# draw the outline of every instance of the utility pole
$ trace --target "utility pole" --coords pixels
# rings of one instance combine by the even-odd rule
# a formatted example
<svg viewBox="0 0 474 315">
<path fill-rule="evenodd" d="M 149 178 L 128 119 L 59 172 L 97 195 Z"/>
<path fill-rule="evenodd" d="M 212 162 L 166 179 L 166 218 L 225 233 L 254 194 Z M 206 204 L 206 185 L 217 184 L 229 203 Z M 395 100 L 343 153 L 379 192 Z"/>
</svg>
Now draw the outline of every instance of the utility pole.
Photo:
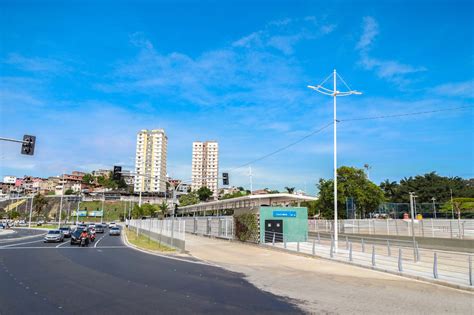
<svg viewBox="0 0 474 315">
<path fill-rule="evenodd" d="M 101 209 L 102 207 L 101 211 L 102 209 L 101 221 L 101 225 L 103 222 L 104 212 L 104 208 L 105 192 L 105 187 L 103 187 L 103 195 Z"/>
<path fill-rule="evenodd" d="M 434 219 L 438 218 L 437 217 L 436 214 L 436 210 L 435 203 L 436 199 L 433 197 L 430 199 L 432 200 L 433 210 Z"/>
<path fill-rule="evenodd" d="M 415 253 L 415 261 L 417 260 L 416 255 L 416 239 L 414 225 L 414 201 L 415 197 L 416 197 L 414 192 L 411 192 L 409 193 L 410 197 L 410 202 L 411 220 L 411 228 L 412 234 L 413 246 Z"/>
<path fill-rule="evenodd" d="M 34 199 L 34 195 L 32 195 L 31 200 L 30 209 L 29 218 L 29 222 L 28 227 L 31 228 L 32 212 Z"/>
<path fill-rule="evenodd" d="M 62 191 L 60 201 L 60 207 L 58 223 L 58 229 L 60 228 L 61 220 L 62 210 L 63 204 L 64 188 L 65 183 L 64 180 L 64 172 L 63 170 L 62 181 Z"/>
<path fill-rule="evenodd" d="M 323 85 L 331 76 L 331 75 L 326 78 L 322 83 L 316 86 L 307 86 L 310 88 L 322 94 L 334 97 L 333 98 L 333 147 L 334 145 L 333 154 L 333 166 L 334 188 L 334 249 L 336 253 L 338 249 L 338 220 L 337 197 L 337 121 L 337 97 L 340 96 L 359 95 L 363 93 L 351 89 L 345 82 L 340 75 L 338 75 L 335 68 L 332 75 L 333 81 L 333 90 L 323 87 Z M 337 91 L 337 77 L 339 77 L 348 90 L 344 92 Z"/>
<path fill-rule="evenodd" d="M 452 190 L 450 187 L 451 204 L 452 216 L 453 221 L 454 219 L 454 214 L 453 199 Z"/>
<path fill-rule="evenodd" d="M 252 195 L 253 189 L 252 174 L 252 169 L 250 165 L 249 166 L 249 175 L 250 187 L 250 191 Z"/>
</svg>

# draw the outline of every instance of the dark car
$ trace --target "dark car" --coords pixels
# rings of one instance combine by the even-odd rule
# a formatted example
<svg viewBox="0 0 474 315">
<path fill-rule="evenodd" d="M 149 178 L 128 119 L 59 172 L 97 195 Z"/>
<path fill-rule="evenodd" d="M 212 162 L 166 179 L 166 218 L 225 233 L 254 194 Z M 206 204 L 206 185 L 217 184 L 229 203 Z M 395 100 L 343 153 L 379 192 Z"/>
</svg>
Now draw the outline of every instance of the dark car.
<svg viewBox="0 0 474 315">
<path fill-rule="evenodd" d="M 98 233 L 104 233 L 104 225 L 100 224 L 96 224 L 95 227 L 95 232 Z"/>
<path fill-rule="evenodd" d="M 72 231 L 70 227 L 60 227 L 60 229 L 59 229 L 63 234 L 65 238 L 70 238 L 72 233 Z"/>
<path fill-rule="evenodd" d="M 79 228 L 75 230 L 74 231 L 73 233 L 72 231 L 70 243 L 71 245 L 80 244 L 80 236 L 84 229 L 81 229 Z M 89 237 L 87 241 L 88 243 L 89 241 Z"/>
</svg>

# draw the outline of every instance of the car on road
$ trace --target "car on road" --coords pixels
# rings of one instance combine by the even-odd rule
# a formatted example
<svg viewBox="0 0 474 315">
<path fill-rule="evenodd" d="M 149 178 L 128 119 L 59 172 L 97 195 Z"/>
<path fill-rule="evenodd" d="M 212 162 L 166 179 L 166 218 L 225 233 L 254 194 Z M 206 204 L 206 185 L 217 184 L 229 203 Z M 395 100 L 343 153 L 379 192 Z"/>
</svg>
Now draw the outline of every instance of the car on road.
<svg viewBox="0 0 474 315">
<path fill-rule="evenodd" d="M 70 243 L 71 245 L 80 244 L 80 236 L 84 229 L 80 228 L 78 228 L 72 232 L 71 237 Z M 88 239 L 91 241 L 91 234 L 89 230 L 85 229 L 88 233 L 89 237 Z"/>
<path fill-rule="evenodd" d="M 121 232 L 119 227 L 112 227 L 111 229 L 110 227 L 109 234 L 111 236 L 118 236 L 122 233 Z"/>
<path fill-rule="evenodd" d="M 71 236 L 72 231 L 70 227 L 60 227 L 60 229 L 63 234 L 65 238 L 70 238 Z"/>
<path fill-rule="evenodd" d="M 98 233 L 104 233 L 104 225 L 100 224 L 96 224 L 95 227 L 95 232 Z"/>
<path fill-rule="evenodd" d="M 5 229 L 5 227 L 3 223 L 0 223 L 0 229 Z"/>
<path fill-rule="evenodd" d="M 108 226 L 109 228 L 116 227 L 116 223 L 114 222 L 111 222 L 111 224 L 110 222 Z"/>
<path fill-rule="evenodd" d="M 57 229 L 59 230 L 51 230 L 45 235 L 44 240 L 45 243 L 50 242 L 63 242 L 64 240 L 64 235 L 61 230 Z"/>
</svg>

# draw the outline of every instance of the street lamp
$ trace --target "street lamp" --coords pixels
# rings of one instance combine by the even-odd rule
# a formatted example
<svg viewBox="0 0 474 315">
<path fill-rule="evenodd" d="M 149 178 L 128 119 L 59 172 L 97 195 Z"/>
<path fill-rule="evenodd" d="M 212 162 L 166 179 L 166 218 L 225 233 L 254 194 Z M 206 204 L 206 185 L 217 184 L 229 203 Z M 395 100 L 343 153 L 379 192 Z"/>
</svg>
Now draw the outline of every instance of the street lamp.
<svg viewBox="0 0 474 315">
<path fill-rule="evenodd" d="M 334 248 L 337 253 L 338 246 L 338 226 L 337 197 L 337 121 L 337 114 L 336 116 L 337 109 L 336 100 L 338 96 L 362 95 L 362 93 L 351 89 L 345 82 L 340 75 L 338 75 L 335 68 L 332 75 L 333 79 L 333 90 L 324 87 L 323 85 L 331 76 L 331 75 L 326 78 L 322 83 L 316 86 L 308 86 L 308 88 L 312 89 L 322 94 L 333 97 L 333 115 L 334 133 L 333 138 L 334 144 L 333 157 L 334 187 Z M 343 92 L 337 90 L 337 77 L 339 77 L 348 90 Z"/>
</svg>

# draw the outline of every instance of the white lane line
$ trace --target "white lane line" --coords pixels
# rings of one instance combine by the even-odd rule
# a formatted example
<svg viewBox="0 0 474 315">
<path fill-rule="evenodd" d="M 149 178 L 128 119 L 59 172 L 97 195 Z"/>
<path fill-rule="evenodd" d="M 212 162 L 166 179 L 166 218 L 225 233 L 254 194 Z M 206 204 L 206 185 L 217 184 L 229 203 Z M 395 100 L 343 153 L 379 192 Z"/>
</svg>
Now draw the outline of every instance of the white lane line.
<svg viewBox="0 0 474 315">
<path fill-rule="evenodd" d="M 104 234 L 99 240 L 96 240 L 98 241 L 94 244 L 94 248 L 96 248 L 98 244 L 105 236 Z"/>
<path fill-rule="evenodd" d="M 39 237 L 46 235 L 46 233 L 42 233 L 42 234 L 33 235 L 22 237 L 14 238 L 4 239 L 0 239 L 0 243 L 7 243 L 17 241 L 28 239 Z"/>
<path fill-rule="evenodd" d="M 63 242 L 56 246 L 54 247 L 57 248 L 58 248 L 64 245 L 68 244 L 68 242 L 64 242 L 63 240 Z"/>
<path fill-rule="evenodd" d="M 34 241 L 19 243 L 12 244 L 0 246 L 0 250 L 2 248 L 7 248 L 9 247 L 21 245 L 34 243 L 41 242 L 43 242 L 43 240 L 36 240 Z"/>
</svg>

